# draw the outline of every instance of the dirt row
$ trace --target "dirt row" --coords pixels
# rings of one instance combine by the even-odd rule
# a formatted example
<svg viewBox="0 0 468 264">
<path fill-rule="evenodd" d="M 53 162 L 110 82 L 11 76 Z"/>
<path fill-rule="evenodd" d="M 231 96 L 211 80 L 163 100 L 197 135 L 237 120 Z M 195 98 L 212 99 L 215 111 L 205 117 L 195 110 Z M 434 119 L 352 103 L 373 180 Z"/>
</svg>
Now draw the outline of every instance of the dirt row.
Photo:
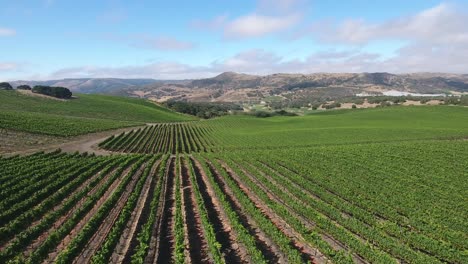
<svg viewBox="0 0 468 264">
<path fill-rule="evenodd" d="M 93 195 L 101 186 L 105 184 L 109 179 L 118 169 L 118 166 L 105 175 L 88 193 L 84 196 L 66 213 L 56 220 L 52 226 L 47 230 L 40 235 L 38 237 L 36 240 L 34 240 L 24 253 L 25 256 L 28 256 L 42 244 L 43 244 L 49 235 L 60 227 L 64 223 L 84 204 L 88 197 Z M 99 174 L 103 172 L 101 171 L 90 179 L 94 179 Z M 80 188 L 88 186 L 88 181 L 82 186 Z"/>
<path fill-rule="evenodd" d="M 160 195 L 156 216 L 156 220 L 151 228 L 152 232 L 149 244 L 148 252 L 145 258 L 144 263 L 148 264 L 151 263 L 156 263 L 159 244 L 160 246 L 160 241 L 159 237 L 162 226 L 163 215 L 164 213 L 167 195 L 171 190 L 170 186 L 168 189 L 168 177 L 170 169 L 170 165 L 173 159 L 168 159 L 166 163 L 166 170 L 162 179 L 158 179 L 163 181 L 162 184 L 162 189 Z"/>
<path fill-rule="evenodd" d="M 341 201 L 346 204 L 357 207 L 360 209 L 368 212 L 367 209 L 354 203 L 352 203 L 344 197 L 322 186 L 330 195 L 334 196 Z M 323 234 L 322 238 L 329 243 L 332 247 L 337 248 L 346 248 L 346 246 L 340 242 L 329 235 Z M 383 223 L 390 221 L 385 217 L 381 215 L 374 212 L 372 214 L 374 218 Z M 353 234 L 355 238 L 365 244 L 369 242 L 364 238 L 358 234 L 352 231 L 348 230 L 349 232 Z M 421 252 L 430 256 L 438 257 L 433 255 L 432 253 L 410 245 L 413 250 Z M 298 172 L 282 164 L 277 164 L 287 171 L 298 175 Z M 363 258 L 356 254 L 354 254 L 352 258 L 356 261 L 365 261 Z M 289 179 L 283 175 L 272 168 L 266 164 L 262 162 L 264 166 L 269 168 L 274 171 L 283 178 Z M 306 193 L 316 199 L 322 200 L 316 196 L 308 191 L 301 188 L 302 192 Z M 399 223 L 397 223 L 400 228 L 405 229 L 409 228 L 407 226 L 403 226 Z M 348 213 L 341 211 L 342 215 L 349 217 L 351 216 Z M 400 239 L 392 235 L 387 233 L 388 236 L 396 239 Z M 363 222 L 363 225 L 372 228 L 368 223 Z M 340 224 L 335 221 L 332 221 L 335 225 L 340 226 Z M 397 261 L 401 262 L 404 261 L 397 257 Z M 372 244 L 376 247 L 379 245 Z M 444 261 L 443 258 L 439 260 Z M 417 230 L 411 230 L 417 232 Z M 387 251 L 390 255 L 392 254 Z"/>
<path fill-rule="evenodd" d="M 236 213 L 241 223 L 248 231 L 251 236 L 255 239 L 257 248 L 259 248 L 266 260 L 267 260 L 271 263 L 282 263 L 286 262 L 286 256 L 279 248 L 261 229 L 254 219 L 245 211 L 237 198 L 211 163 L 208 163 L 209 169 L 211 173 L 214 177 L 215 182 L 224 192 L 231 207 Z"/>
<path fill-rule="evenodd" d="M 324 255 L 315 248 L 309 244 L 305 242 L 305 239 L 284 220 L 280 217 L 271 209 L 251 190 L 246 186 L 244 184 L 238 175 L 223 161 L 219 161 L 223 168 L 242 190 L 251 200 L 256 206 L 267 218 L 271 220 L 274 225 L 284 234 L 291 239 L 294 247 L 300 252 L 301 252 L 304 258 L 315 263 L 327 263 L 328 261 Z"/>
<path fill-rule="evenodd" d="M 338 240 L 327 234 L 320 234 L 321 238 L 329 244 L 333 249 L 337 250 L 341 250 L 348 251 L 348 247 L 344 244 Z M 262 163 L 266 167 L 270 168 L 272 170 L 277 174 L 283 178 L 291 185 L 296 187 L 300 189 L 303 194 L 307 195 L 313 199 L 323 201 L 319 197 L 312 193 L 302 188 L 298 185 L 290 180 L 286 177 L 272 168 L 266 164 Z M 357 254 L 353 254 L 352 256 L 355 263 L 368 263 L 366 260 Z M 278 187 L 281 186 L 267 174 L 261 171 L 257 171 L 265 177 L 273 184 Z M 310 225 L 314 226 L 316 224 L 301 215 L 299 216 L 301 220 L 305 225 Z M 366 244 L 366 241 L 358 235 L 353 233 L 357 239 Z M 284 191 L 288 193 L 292 197 L 297 197 L 297 195 L 290 192 L 283 188 Z M 331 220 L 336 226 L 342 226 L 335 221 Z M 309 207 L 308 204 L 303 203 L 304 206 Z M 302 202 L 299 198 L 297 201 Z M 346 214 L 345 212 L 341 212 L 342 214 Z"/>
<path fill-rule="evenodd" d="M 306 217 L 293 209 L 287 203 L 272 192 L 263 184 L 252 175 L 243 168 L 241 168 L 242 172 L 247 176 L 265 192 L 269 197 L 272 200 L 283 205 L 288 211 L 292 215 L 296 218 L 300 220 L 306 227 L 312 230 L 317 224 Z M 333 249 L 338 250 L 348 251 L 347 246 L 342 243 L 338 240 L 327 234 L 321 234 L 320 235 L 322 239 L 328 243 Z M 262 172 L 263 171 L 258 171 L 260 174 L 277 187 L 282 189 L 288 196 L 293 197 L 305 207 L 309 207 L 310 209 L 309 204 L 303 203 L 301 199 L 298 199 L 297 195 L 292 193 L 286 188 L 280 185 L 272 178 L 268 175 Z M 359 263 L 363 264 L 368 263 L 365 259 L 360 256 L 354 253 L 352 256 L 355 263 Z M 334 221 L 332 221 L 335 225 L 340 226 L 339 224 Z M 290 184 L 294 184 L 291 181 Z"/>
<path fill-rule="evenodd" d="M 87 187 L 89 183 L 101 174 L 103 169 L 87 179 L 76 189 L 65 199 L 64 199 L 54 206 L 51 210 L 47 212 L 47 214 L 55 212 L 63 207 L 64 203 L 67 202 L 68 198 L 72 197 L 75 194 L 81 191 L 86 187 Z M 45 214 L 38 219 L 30 224 L 28 227 L 28 229 L 34 228 L 36 226 L 42 221 L 45 216 Z M 14 237 L 8 241 L 0 246 L 0 251 L 5 249 L 6 248 L 11 245 L 12 241 L 14 241 Z M 73 208 L 69 210 L 69 212 L 74 209 Z M 55 224 L 52 226 L 56 226 Z"/>
<path fill-rule="evenodd" d="M 139 179 L 142 175 L 148 163 L 144 163 L 132 177 L 131 181 L 126 187 L 125 191 L 119 199 L 114 207 L 109 213 L 98 229 L 78 256 L 74 259 L 73 263 L 89 263 L 92 257 L 98 250 L 110 231 L 113 225 L 118 218 L 121 211 L 125 205 Z"/>
<path fill-rule="evenodd" d="M 175 170 L 175 158 L 171 158 L 166 176 L 166 182 L 165 186 L 163 210 L 159 216 L 160 219 L 158 227 L 156 246 L 148 252 L 149 259 L 145 260 L 151 263 L 173 263 L 175 246 L 175 235 L 174 231 L 175 223 L 175 179 L 176 175 Z"/>
<path fill-rule="evenodd" d="M 238 240 L 236 235 L 231 225 L 226 213 L 208 180 L 207 176 L 204 172 L 199 163 L 195 161 L 195 170 L 196 184 L 197 184 L 207 210 L 209 220 L 213 227 L 216 233 L 216 241 L 221 244 L 220 250 L 224 258 L 227 263 L 244 263 L 249 262 L 249 257 L 246 248 L 241 244 L 237 242 Z"/>
<path fill-rule="evenodd" d="M 208 244 L 205 237 L 203 228 L 199 213 L 200 208 L 196 201 L 195 195 L 187 166 L 187 161 L 183 160 L 181 166 L 181 179 L 182 197 L 182 201 L 184 216 L 184 225 L 186 228 L 186 243 L 188 246 L 189 255 L 191 263 L 214 263 L 213 259 L 209 255 L 209 251 Z"/>
<path fill-rule="evenodd" d="M 131 256 L 132 247 L 130 246 L 136 244 L 137 240 L 136 241 L 137 230 L 144 222 L 144 218 L 147 217 L 142 215 L 146 205 L 147 207 L 150 203 L 152 197 L 150 191 L 154 189 L 156 185 L 157 179 L 153 178 L 157 169 L 160 166 L 161 160 L 158 160 L 153 166 L 150 171 L 149 175 L 146 180 L 134 210 L 116 246 L 111 258 L 111 263 L 122 263 L 125 259 L 129 260 Z"/>
<path fill-rule="evenodd" d="M 91 210 L 86 213 L 86 214 L 78 223 L 51 253 L 49 253 L 48 257 L 45 262 L 50 263 L 54 260 L 61 251 L 66 248 L 82 229 L 89 221 L 99 209 L 108 199 L 111 195 L 121 183 L 125 177 L 130 173 L 131 167 L 131 166 L 125 169 L 123 173 L 110 185 L 108 189 L 99 199 L 95 204 Z M 89 195 L 93 195 L 100 188 L 96 186 L 90 193 Z M 101 186 L 107 182 L 107 178 L 104 182 L 104 179 L 100 184 Z"/>
</svg>

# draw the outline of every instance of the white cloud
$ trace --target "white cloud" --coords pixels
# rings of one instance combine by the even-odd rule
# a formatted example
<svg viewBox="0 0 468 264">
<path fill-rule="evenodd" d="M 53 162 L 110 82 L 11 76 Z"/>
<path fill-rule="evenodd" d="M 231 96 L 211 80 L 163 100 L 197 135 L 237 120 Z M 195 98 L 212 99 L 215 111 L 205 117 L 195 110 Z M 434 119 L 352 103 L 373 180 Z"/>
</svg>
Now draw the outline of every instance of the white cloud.
<svg viewBox="0 0 468 264">
<path fill-rule="evenodd" d="M 205 30 L 221 30 L 226 39 L 238 39 L 259 37 L 274 33 L 282 32 L 295 26 L 302 19 L 303 5 L 308 0 L 258 0 L 256 9 L 242 16 L 231 18 L 226 14 L 217 16 L 211 20 L 195 20 L 189 24 L 194 28 Z"/>
<path fill-rule="evenodd" d="M 190 65 L 175 61 L 161 62 L 154 62 L 142 65 L 122 67 L 95 67 L 91 66 L 62 69 L 53 73 L 46 78 L 88 77 L 154 78 L 159 79 L 181 79 L 210 77 L 225 71 L 232 71 L 252 74 L 293 73 L 338 72 L 389 72 L 394 73 L 429 72 L 468 73 L 468 29 L 465 25 L 468 15 L 462 8 L 447 4 L 442 4 L 410 16 L 391 19 L 378 23 L 371 23 L 358 19 L 347 20 L 337 24 L 326 22 L 316 25 L 308 34 L 312 34 L 320 40 L 337 42 L 348 48 L 324 50 L 298 58 L 292 58 L 261 49 L 253 49 L 241 52 L 231 57 L 214 61 L 205 65 Z M 227 37 L 254 37 L 288 29 L 299 23 L 300 13 L 296 15 L 290 11 L 283 14 L 270 15 L 259 9 L 254 13 L 231 20 L 226 14 L 206 24 L 197 24 L 201 27 L 222 30 Z M 182 50 L 194 48 L 194 44 L 165 36 L 132 35 L 115 39 L 135 46 L 164 50 Z M 367 52 L 365 44 L 388 39 L 403 40 L 407 45 L 397 50 L 393 56 Z M 289 5 L 288 0 L 278 0 L 278 6 Z M 13 68 L 0 63 L 0 70 Z M 286 9 L 296 9 L 292 6 Z"/>
<path fill-rule="evenodd" d="M 155 62 L 136 66 L 114 67 L 102 67 L 90 66 L 66 68 L 57 71 L 47 76 L 40 77 L 40 79 L 83 78 L 88 77 L 144 78 L 167 79 L 191 79 L 211 77 L 226 71 L 232 71 L 242 73 L 264 75 L 276 73 L 300 73 L 307 74 L 319 72 L 341 73 L 346 72 L 358 73 L 363 72 L 383 72 L 398 73 L 429 72 L 468 73 L 468 46 L 463 46 L 453 50 L 437 48 L 431 45 L 413 45 L 401 48 L 393 58 L 385 58 L 378 54 L 357 49 L 341 50 L 326 50 L 313 53 L 304 58 L 287 58 L 277 54 L 260 49 L 246 50 L 226 59 L 214 61 L 207 65 L 190 65 L 173 61 Z M 12 66 L 2 66 L 6 68 Z"/>
<path fill-rule="evenodd" d="M 98 67 L 94 66 L 72 67 L 58 70 L 47 76 L 44 76 L 40 79 L 51 79 L 74 78 L 104 78 L 108 77 L 123 78 L 144 78 L 167 79 L 174 79 L 197 78 L 201 76 L 209 76 L 210 74 L 207 67 L 192 66 L 175 62 L 157 62 L 148 64 L 136 66 L 112 67 Z"/>
<path fill-rule="evenodd" d="M 0 37 L 5 36 L 12 36 L 16 35 L 16 31 L 14 29 L 6 28 L 1 28 L 0 26 Z"/>
<path fill-rule="evenodd" d="M 280 64 L 282 58 L 271 52 L 266 51 L 261 49 L 254 49 L 239 53 L 232 57 L 221 61 L 216 61 L 211 64 L 211 72 L 223 72 L 228 71 L 241 72 L 253 74 L 267 74 L 271 72 L 271 67 Z"/>
<path fill-rule="evenodd" d="M 321 40 L 325 41 L 340 42 L 350 44 L 364 44 L 375 40 L 398 39 L 417 41 L 424 41 L 432 43 L 445 43 L 449 44 L 454 42 L 461 43 L 468 43 L 468 27 L 465 26 L 468 19 L 468 13 L 457 10 L 456 6 L 443 3 L 432 8 L 420 12 L 411 16 L 391 19 L 381 23 L 369 23 L 361 19 L 350 19 L 342 22 L 337 25 L 331 25 L 328 23 L 320 23 L 314 27 L 312 33 L 316 33 Z"/>
<path fill-rule="evenodd" d="M 299 21 L 300 17 L 299 15 L 273 16 L 268 16 L 256 14 L 251 14 L 246 16 L 240 17 L 232 21 L 226 25 L 224 33 L 226 37 L 231 38 L 237 38 L 256 37 L 263 36 L 270 33 L 282 31 L 289 28 L 294 25 Z"/>
</svg>

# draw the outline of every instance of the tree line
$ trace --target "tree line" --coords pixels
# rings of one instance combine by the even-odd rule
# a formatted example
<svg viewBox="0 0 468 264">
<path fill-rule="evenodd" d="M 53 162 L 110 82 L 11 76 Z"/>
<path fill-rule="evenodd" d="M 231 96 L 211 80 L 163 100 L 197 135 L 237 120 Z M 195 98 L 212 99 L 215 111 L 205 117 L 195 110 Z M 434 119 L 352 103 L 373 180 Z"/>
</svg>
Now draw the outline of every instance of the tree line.
<svg viewBox="0 0 468 264">
<path fill-rule="evenodd" d="M 37 85 L 32 88 L 28 85 L 20 85 L 16 87 L 19 90 L 30 90 L 34 93 L 36 93 L 50 96 L 63 99 L 69 99 L 72 97 L 72 93 L 68 88 L 62 87 L 45 86 L 41 85 Z M 1 82 L 0 85 L 0 90 L 13 90 L 13 88 L 11 84 L 7 82 Z"/>
<path fill-rule="evenodd" d="M 236 104 L 230 103 L 220 103 L 198 102 L 193 102 L 177 101 L 171 100 L 164 103 L 165 106 L 175 111 L 195 116 L 206 119 L 226 115 L 233 111 L 242 111 L 243 109 L 242 107 Z"/>
</svg>

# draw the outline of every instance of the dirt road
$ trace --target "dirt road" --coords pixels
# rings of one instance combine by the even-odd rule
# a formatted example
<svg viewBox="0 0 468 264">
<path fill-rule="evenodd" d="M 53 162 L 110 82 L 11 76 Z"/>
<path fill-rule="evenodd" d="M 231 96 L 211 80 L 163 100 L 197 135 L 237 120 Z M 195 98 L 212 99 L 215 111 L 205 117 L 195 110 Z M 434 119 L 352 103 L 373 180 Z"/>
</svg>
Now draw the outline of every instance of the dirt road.
<svg viewBox="0 0 468 264">
<path fill-rule="evenodd" d="M 140 126 L 138 127 L 131 127 L 88 134 L 70 138 L 66 139 L 62 138 L 56 138 L 60 143 L 53 143 L 30 147 L 24 146 L 20 149 L 6 153 L 0 153 L 0 155 L 7 156 L 5 157 L 16 155 L 27 155 L 32 154 L 39 151 L 44 151 L 46 152 L 53 151 L 60 148 L 63 152 L 72 153 L 77 151 L 81 153 L 84 152 L 93 153 L 96 155 L 110 155 L 114 153 L 114 152 L 104 150 L 99 148 L 98 144 L 103 141 L 107 138 L 112 135 L 117 135 L 121 133 L 140 128 L 145 126 Z"/>
</svg>

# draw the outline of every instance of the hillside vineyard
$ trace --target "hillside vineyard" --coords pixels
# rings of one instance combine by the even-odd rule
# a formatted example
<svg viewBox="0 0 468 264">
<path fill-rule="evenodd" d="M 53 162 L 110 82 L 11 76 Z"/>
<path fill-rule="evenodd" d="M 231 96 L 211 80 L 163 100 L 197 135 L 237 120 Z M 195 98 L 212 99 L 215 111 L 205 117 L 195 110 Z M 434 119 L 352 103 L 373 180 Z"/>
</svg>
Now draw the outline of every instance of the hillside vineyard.
<svg viewBox="0 0 468 264">
<path fill-rule="evenodd" d="M 100 147 L 114 154 L 107 156 L 53 152 L 0 158 L 0 263 L 309 263 L 468 263 L 468 192 L 468 142 L 465 137 L 468 130 L 468 109 L 461 107 L 399 107 L 401 108 L 333 112 L 301 117 L 278 117 L 262 119 L 244 116 L 230 116 L 207 121 L 152 124 L 110 137 L 100 143 Z"/>
</svg>

